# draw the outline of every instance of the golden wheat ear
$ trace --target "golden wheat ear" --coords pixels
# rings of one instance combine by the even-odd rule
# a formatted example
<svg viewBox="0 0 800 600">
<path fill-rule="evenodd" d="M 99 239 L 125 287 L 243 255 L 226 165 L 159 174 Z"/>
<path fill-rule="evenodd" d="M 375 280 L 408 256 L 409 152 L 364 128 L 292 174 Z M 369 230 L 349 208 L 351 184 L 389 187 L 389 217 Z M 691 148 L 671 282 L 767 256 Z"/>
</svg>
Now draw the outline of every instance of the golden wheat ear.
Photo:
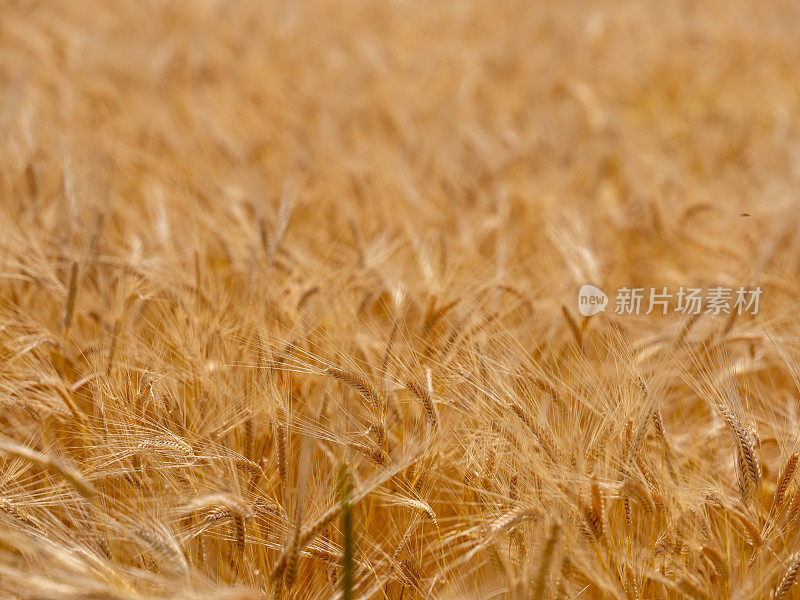
<svg viewBox="0 0 800 600">
<path fill-rule="evenodd" d="M 64 312 L 63 326 L 66 333 L 70 330 L 72 323 L 77 293 L 79 274 L 79 266 L 77 260 L 73 260 L 70 266 L 69 282 L 67 289 L 67 295 Z"/>
<path fill-rule="evenodd" d="M 773 596 L 773 600 L 781 600 L 787 596 L 797 581 L 798 574 L 800 574 L 800 554 L 796 554 L 789 559 L 788 566 L 783 577 L 774 592 Z"/>
<path fill-rule="evenodd" d="M 4 437 L 0 437 L 0 452 L 12 457 L 35 465 L 55 475 L 60 477 L 76 490 L 79 494 L 89 500 L 94 500 L 97 496 L 96 490 L 84 477 L 79 471 L 64 464 L 60 461 L 52 458 L 40 452 L 33 450 Z"/>
<path fill-rule="evenodd" d="M 430 394 L 426 388 L 419 384 L 413 381 L 408 381 L 405 386 L 413 395 L 419 399 L 422 404 L 429 423 L 434 429 L 438 427 L 438 416 Z"/>
<path fill-rule="evenodd" d="M 375 414 L 382 414 L 385 404 L 382 397 L 375 387 L 366 376 L 360 373 L 341 369 L 333 367 L 329 367 L 323 370 L 323 374 L 336 380 L 353 389 L 368 402 Z"/>
<path fill-rule="evenodd" d="M 797 468 L 800 457 L 800 453 L 793 453 L 787 460 L 777 480 L 776 489 L 770 511 L 771 515 L 776 516 L 779 510 L 783 507 L 784 503 L 787 498 L 787 492 L 791 484 Z"/>
</svg>

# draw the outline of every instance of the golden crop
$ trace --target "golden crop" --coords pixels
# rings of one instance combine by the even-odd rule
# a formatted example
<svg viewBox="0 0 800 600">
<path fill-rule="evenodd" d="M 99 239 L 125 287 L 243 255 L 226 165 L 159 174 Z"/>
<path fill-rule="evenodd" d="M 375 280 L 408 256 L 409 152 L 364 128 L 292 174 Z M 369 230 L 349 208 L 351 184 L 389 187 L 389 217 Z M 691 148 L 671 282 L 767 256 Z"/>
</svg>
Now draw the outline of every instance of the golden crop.
<svg viewBox="0 0 800 600">
<path fill-rule="evenodd" d="M 800 7 L 791 0 L 697 2 L 443 0 L 5 0 L 0 3 L 0 599 L 84 600 L 285 598 L 309 600 L 522 599 L 789 599 L 800 569 L 800 228 Z M 759 311 L 683 312 L 643 303 L 638 315 L 617 311 L 617 289 L 761 289 Z M 576 295 L 585 283 L 609 293 L 606 311 L 583 317 Z"/>
</svg>

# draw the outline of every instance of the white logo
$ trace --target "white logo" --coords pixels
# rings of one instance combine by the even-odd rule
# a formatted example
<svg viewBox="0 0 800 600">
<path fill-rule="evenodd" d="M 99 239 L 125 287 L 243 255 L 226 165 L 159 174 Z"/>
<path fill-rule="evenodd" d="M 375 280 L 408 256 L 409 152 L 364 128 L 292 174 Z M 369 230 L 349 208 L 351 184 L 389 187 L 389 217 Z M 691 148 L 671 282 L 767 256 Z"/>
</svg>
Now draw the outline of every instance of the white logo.
<svg viewBox="0 0 800 600">
<path fill-rule="evenodd" d="M 604 311 L 608 303 L 608 297 L 601 289 L 589 284 L 585 284 L 580 288 L 578 296 L 578 309 L 581 315 L 588 317 Z"/>
</svg>

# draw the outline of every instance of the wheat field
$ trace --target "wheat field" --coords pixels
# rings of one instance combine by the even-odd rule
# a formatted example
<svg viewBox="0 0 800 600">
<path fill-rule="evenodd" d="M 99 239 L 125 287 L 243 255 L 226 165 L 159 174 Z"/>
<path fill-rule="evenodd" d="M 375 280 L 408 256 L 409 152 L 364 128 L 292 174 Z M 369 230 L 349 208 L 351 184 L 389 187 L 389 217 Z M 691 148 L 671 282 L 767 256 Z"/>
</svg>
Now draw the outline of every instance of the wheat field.
<svg viewBox="0 0 800 600">
<path fill-rule="evenodd" d="M 282 598 L 315 600 L 786 599 L 798 596 L 800 559 L 800 343 L 800 6 L 791 0 L 690 2 L 469 0 L 267 0 L 3 0 L 0 4 L 0 599 L 85 600 Z M 760 290 L 758 310 L 677 310 L 678 289 Z M 670 305 L 620 306 L 619 289 L 669 290 Z M 586 316 L 577 294 L 585 283 L 608 293 L 606 310 Z"/>
</svg>

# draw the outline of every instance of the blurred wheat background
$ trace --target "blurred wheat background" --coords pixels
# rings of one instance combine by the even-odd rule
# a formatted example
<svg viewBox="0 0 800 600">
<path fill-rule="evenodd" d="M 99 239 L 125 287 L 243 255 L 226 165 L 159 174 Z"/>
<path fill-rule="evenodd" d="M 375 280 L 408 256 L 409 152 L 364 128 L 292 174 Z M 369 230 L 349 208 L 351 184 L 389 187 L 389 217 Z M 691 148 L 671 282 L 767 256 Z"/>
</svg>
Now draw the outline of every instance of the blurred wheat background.
<svg viewBox="0 0 800 600">
<path fill-rule="evenodd" d="M 0 4 L 0 597 L 12 599 L 495 599 L 791 598 L 800 568 L 800 477 L 794 477 L 800 450 L 800 236 L 800 6 L 793 1 L 549 2 L 466 0 L 174 1 L 4 0 Z M 576 293 L 585 282 L 603 287 L 761 286 L 758 315 L 600 315 L 580 317 Z"/>
</svg>

